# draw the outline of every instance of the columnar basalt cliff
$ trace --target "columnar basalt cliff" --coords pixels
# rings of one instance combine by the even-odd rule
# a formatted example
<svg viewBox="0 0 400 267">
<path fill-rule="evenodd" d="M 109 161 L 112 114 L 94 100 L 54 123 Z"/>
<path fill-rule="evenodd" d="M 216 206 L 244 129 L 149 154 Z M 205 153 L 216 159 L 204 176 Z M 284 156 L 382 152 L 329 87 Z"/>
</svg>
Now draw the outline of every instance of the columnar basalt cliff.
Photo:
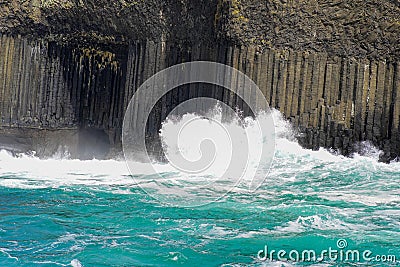
<svg viewBox="0 0 400 267">
<path fill-rule="evenodd" d="M 381 159 L 387 161 L 400 155 L 400 31 L 400 3 L 394 0 L 372 1 L 352 0 L 348 1 L 220 0 L 151 0 L 147 1 L 39 0 L 24 1 L 10 0 L 0 4 L 0 147 L 16 151 L 36 151 L 43 157 L 68 149 L 72 156 L 87 158 L 111 155 L 120 150 L 122 121 L 128 102 L 140 84 L 156 72 L 177 63 L 198 60 L 209 60 L 228 64 L 244 72 L 257 83 L 272 107 L 278 109 L 302 134 L 298 139 L 303 146 L 315 149 L 322 147 L 332 148 L 346 155 L 351 154 L 360 141 L 369 140 L 385 152 Z M 160 110 L 155 112 L 148 125 L 149 134 L 154 136 L 169 110 L 186 99 L 196 96 L 212 96 L 234 106 L 242 103 L 226 90 L 199 85 L 192 85 L 195 95 L 188 95 L 188 90 L 178 89 L 163 98 Z"/>
</svg>

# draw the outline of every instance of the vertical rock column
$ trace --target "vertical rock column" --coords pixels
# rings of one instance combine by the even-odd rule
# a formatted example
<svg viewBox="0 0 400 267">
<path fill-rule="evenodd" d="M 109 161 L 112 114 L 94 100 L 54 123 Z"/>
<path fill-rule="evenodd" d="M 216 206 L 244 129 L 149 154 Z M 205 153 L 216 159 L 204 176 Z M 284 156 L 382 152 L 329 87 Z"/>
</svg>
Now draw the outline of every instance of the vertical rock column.
<svg viewBox="0 0 400 267">
<path fill-rule="evenodd" d="M 40 42 L 30 43 L 25 39 L 9 37 L 3 34 L 0 38 L 0 99 L 2 104 L 0 110 L 1 125 L 12 127 L 32 127 L 36 128 L 47 127 L 53 128 L 68 127 L 72 125 L 75 119 L 71 104 L 70 95 L 66 88 L 65 80 L 63 79 L 62 66 L 65 59 L 65 50 L 61 49 L 56 50 L 48 49 L 48 45 Z"/>
<path fill-rule="evenodd" d="M 386 161 L 399 156 L 400 152 L 399 137 L 400 103 L 400 74 L 398 63 L 370 60 L 359 60 L 335 57 L 329 58 L 327 54 L 321 53 L 296 52 L 289 50 L 276 50 L 270 49 L 261 53 L 251 48 L 234 47 L 228 49 L 232 55 L 232 60 L 229 64 L 250 76 L 257 82 L 271 106 L 279 110 L 285 118 L 290 120 L 296 129 L 303 134 L 299 139 L 301 144 L 308 148 L 317 149 L 321 146 L 333 149 L 343 154 L 348 155 L 354 152 L 358 142 L 369 141 L 385 152 L 382 159 Z M 229 100 L 230 104 L 241 106 L 241 101 L 234 98 Z"/>
</svg>

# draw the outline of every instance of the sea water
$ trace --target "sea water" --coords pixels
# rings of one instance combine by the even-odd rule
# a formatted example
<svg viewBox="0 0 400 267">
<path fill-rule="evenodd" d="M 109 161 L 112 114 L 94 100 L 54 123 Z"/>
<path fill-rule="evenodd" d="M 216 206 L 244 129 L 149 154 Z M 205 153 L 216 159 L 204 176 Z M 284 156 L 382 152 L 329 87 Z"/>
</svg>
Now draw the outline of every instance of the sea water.
<svg viewBox="0 0 400 267">
<path fill-rule="evenodd" d="M 266 179 L 255 192 L 249 192 L 238 187 L 216 202 L 197 207 L 166 206 L 142 189 L 133 178 L 141 172 L 130 174 L 124 160 L 91 160 L 87 161 L 71 160 L 60 156 L 45 160 L 41 160 L 33 156 L 21 155 L 14 157 L 4 151 L 0 152 L 0 266 L 238 266 L 400 266 L 400 163 L 383 164 L 378 162 L 379 151 L 366 143 L 362 155 L 356 154 L 351 158 L 340 156 L 323 149 L 312 151 L 301 148 L 292 137 L 292 132 L 287 123 L 277 116 L 275 120 L 277 132 L 275 157 Z M 166 175 L 175 171 L 167 164 L 158 163 L 158 171 Z M 313 250 L 316 255 L 315 259 L 310 254 Z"/>
</svg>

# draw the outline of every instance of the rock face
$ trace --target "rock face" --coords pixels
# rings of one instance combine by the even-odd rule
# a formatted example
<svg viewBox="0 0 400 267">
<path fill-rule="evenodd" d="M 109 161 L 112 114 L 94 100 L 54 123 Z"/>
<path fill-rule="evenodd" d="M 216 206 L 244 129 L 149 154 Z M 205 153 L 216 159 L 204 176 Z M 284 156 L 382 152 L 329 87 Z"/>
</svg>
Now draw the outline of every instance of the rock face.
<svg viewBox="0 0 400 267">
<path fill-rule="evenodd" d="M 279 109 L 303 134 L 299 139 L 303 146 L 315 149 L 322 147 L 333 148 L 347 155 L 354 151 L 358 142 L 368 140 L 386 152 L 381 159 L 387 161 L 400 155 L 400 53 L 400 5 L 398 1 L 291 1 L 185 0 L 181 1 L 165 0 L 127 1 L 61 0 L 23 1 L 11 0 L 0 3 L 0 72 L 0 147 L 17 151 L 35 150 L 42 156 L 49 156 L 66 148 L 75 157 L 89 158 L 93 156 L 104 156 L 120 149 L 122 121 L 127 104 L 140 84 L 159 70 L 177 63 L 198 60 L 209 60 L 228 64 L 244 72 L 257 83 L 272 107 Z M 162 99 L 162 112 L 155 112 L 148 125 L 149 136 L 154 136 L 169 110 L 191 96 L 178 89 Z M 196 85 L 196 96 L 209 96 L 218 98 L 228 104 L 241 106 L 241 102 L 224 90 Z"/>
<path fill-rule="evenodd" d="M 223 21 L 224 32 L 228 38 L 242 44 L 253 44 L 261 47 L 280 48 L 290 48 L 297 51 L 306 51 L 324 52 L 332 56 L 378 59 L 398 59 L 400 55 L 399 49 L 400 33 L 399 15 L 400 1 L 360 0 L 349 0 L 345 1 L 339 0 L 274 0 L 263 1 L 251 0 L 245 1 L 231 0 L 229 11 L 224 17 Z M 229 1 L 220 0 L 221 5 Z"/>
</svg>

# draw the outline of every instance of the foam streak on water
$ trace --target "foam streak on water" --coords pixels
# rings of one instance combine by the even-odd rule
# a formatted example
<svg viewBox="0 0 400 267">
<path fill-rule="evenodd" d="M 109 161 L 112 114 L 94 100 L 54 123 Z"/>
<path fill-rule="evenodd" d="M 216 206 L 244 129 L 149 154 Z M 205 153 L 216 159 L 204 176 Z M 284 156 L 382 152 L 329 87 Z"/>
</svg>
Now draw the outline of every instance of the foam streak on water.
<svg viewBox="0 0 400 267">
<path fill-rule="evenodd" d="M 377 149 L 370 147 L 370 156 L 354 155 L 353 159 L 335 155 L 324 149 L 312 151 L 301 148 L 293 138 L 293 132 L 276 110 L 274 116 L 277 134 L 275 159 L 267 179 L 255 193 L 250 193 L 242 187 L 237 187 L 221 201 L 204 207 L 190 208 L 165 207 L 144 193 L 129 175 L 125 162 L 114 160 L 96 160 L 84 161 L 64 159 L 52 159 L 44 160 L 24 155 L 13 157 L 5 151 L 0 151 L 0 266 L 174 266 L 178 265 L 209 266 L 299 266 L 307 263 L 267 262 L 258 262 L 256 258 L 258 251 L 267 245 L 272 249 L 324 249 L 335 246 L 337 238 L 345 238 L 352 248 L 368 249 L 378 254 L 395 254 L 400 260 L 400 163 L 384 164 L 377 161 Z M 171 165 L 159 163 L 156 169 L 166 177 L 184 179 Z M 141 164 L 137 162 L 134 175 L 150 177 L 156 173 L 144 173 Z M 331 262 L 321 262 L 313 266 L 336 266 Z M 387 266 L 381 263 L 374 263 L 367 266 Z M 211 192 L 222 189 L 210 187 Z"/>
</svg>

